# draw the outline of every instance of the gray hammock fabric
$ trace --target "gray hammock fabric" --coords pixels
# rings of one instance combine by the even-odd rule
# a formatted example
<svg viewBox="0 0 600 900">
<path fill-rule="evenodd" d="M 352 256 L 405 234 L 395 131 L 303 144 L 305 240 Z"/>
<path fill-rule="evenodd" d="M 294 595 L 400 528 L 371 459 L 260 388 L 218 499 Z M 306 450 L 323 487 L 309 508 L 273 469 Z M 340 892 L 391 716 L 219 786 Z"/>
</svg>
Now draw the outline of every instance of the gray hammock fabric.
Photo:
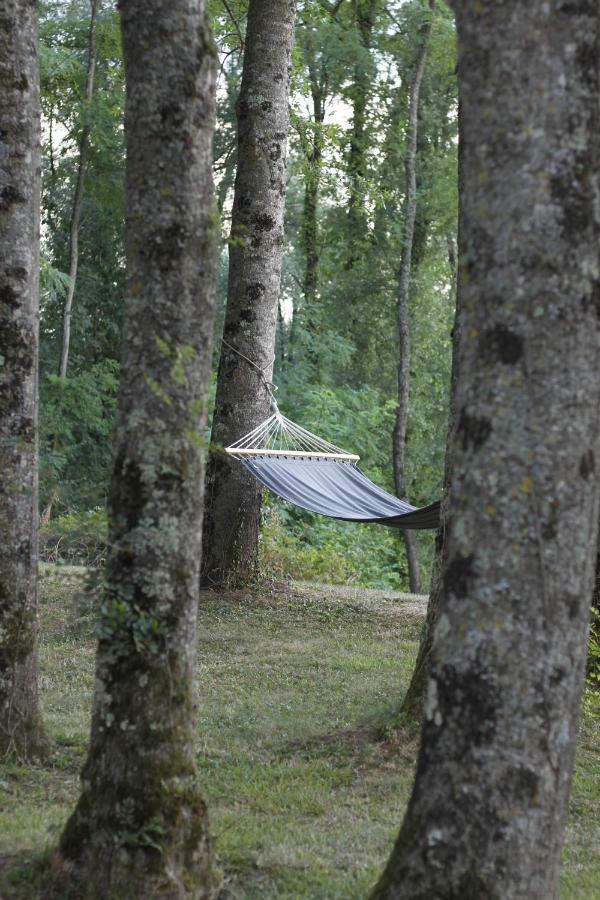
<svg viewBox="0 0 600 900">
<path fill-rule="evenodd" d="M 436 502 L 426 507 L 417 508 L 384 491 L 372 482 L 352 461 L 309 457 L 256 455 L 239 457 L 245 468 L 267 488 L 278 496 L 306 510 L 330 517 L 354 522 L 379 524 L 400 529 L 436 529 L 439 523 L 440 503 Z"/>
</svg>

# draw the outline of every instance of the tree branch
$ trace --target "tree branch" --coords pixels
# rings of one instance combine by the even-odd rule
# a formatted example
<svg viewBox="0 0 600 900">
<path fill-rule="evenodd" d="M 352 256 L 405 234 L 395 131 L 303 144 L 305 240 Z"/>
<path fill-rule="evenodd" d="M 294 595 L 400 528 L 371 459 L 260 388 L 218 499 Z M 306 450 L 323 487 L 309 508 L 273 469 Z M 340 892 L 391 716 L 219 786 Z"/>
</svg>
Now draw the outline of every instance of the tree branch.
<svg viewBox="0 0 600 900">
<path fill-rule="evenodd" d="M 329 13 L 334 20 L 337 18 L 337 14 L 344 0 L 337 0 L 337 2 L 328 2 L 328 0 L 319 0 L 319 5 Z"/>
<path fill-rule="evenodd" d="M 228 2 L 228 0 L 223 0 L 223 4 L 235 29 L 240 41 L 241 49 L 243 53 L 245 44 L 244 40 L 238 20 L 236 19 Z"/>
</svg>

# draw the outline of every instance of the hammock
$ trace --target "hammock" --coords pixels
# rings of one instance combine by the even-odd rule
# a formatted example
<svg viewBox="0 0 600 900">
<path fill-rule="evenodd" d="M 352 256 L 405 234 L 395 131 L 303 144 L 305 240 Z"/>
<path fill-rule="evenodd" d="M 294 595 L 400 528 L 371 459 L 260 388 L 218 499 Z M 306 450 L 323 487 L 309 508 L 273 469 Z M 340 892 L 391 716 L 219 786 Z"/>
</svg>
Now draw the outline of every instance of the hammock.
<svg viewBox="0 0 600 900">
<path fill-rule="evenodd" d="M 379 524 L 400 529 L 436 529 L 439 523 L 440 503 L 436 502 L 426 507 L 417 508 L 379 488 L 356 465 L 360 456 L 351 454 L 304 429 L 282 415 L 273 401 L 275 412 L 264 422 L 248 434 L 226 449 L 227 453 L 239 460 L 252 475 L 268 489 L 283 499 L 312 512 L 346 521 Z"/>
</svg>

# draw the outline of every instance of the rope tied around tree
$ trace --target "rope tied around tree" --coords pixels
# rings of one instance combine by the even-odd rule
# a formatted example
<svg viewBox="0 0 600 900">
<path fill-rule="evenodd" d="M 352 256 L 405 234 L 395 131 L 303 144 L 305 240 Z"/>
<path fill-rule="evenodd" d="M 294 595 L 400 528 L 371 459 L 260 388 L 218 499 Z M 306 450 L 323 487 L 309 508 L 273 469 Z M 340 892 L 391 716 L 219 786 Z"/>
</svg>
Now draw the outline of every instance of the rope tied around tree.
<svg viewBox="0 0 600 900">
<path fill-rule="evenodd" d="M 245 355 L 231 344 L 222 336 L 222 343 L 257 371 L 269 396 L 271 405 L 274 410 L 276 416 L 281 416 L 274 393 L 279 387 L 265 377 L 264 370 L 270 368 L 273 364 L 275 357 L 262 368 L 255 362 Z"/>
</svg>

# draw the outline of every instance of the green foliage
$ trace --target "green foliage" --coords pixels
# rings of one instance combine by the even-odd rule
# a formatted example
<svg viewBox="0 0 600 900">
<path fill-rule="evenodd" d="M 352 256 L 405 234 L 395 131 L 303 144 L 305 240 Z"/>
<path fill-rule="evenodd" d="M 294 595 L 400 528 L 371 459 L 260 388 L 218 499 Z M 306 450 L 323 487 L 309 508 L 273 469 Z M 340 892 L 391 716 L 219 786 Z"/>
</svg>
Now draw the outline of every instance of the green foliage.
<svg viewBox="0 0 600 900">
<path fill-rule="evenodd" d="M 132 649 L 139 654 L 148 654 L 156 656 L 163 651 L 168 630 L 166 621 L 156 612 L 146 610 L 134 603 L 108 592 L 100 604 L 98 622 L 96 628 L 97 637 L 106 643 L 105 657 L 115 659 L 129 655 Z"/>
<path fill-rule="evenodd" d="M 64 511 L 85 510 L 102 505 L 105 499 L 112 456 L 112 444 L 118 384 L 118 365 L 114 360 L 108 359 L 67 380 L 53 375 L 46 376 L 40 387 L 42 411 L 40 433 L 40 500 L 42 508 L 50 505 Z"/>
<path fill-rule="evenodd" d="M 78 373 L 107 358 L 118 358 L 119 337 L 124 277 L 124 259 L 122 239 L 124 149 L 123 140 L 124 80 L 118 13 L 113 3 L 103 3 L 97 22 L 97 55 L 94 95 L 91 104 L 84 103 L 89 29 L 90 5 L 85 1 L 46 0 L 40 11 L 41 105 L 44 124 L 42 151 L 42 243 L 44 255 L 53 269 L 63 273 L 68 271 L 69 229 L 79 154 L 79 140 L 84 123 L 90 127 L 90 133 L 79 242 L 79 261 L 73 310 L 70 370 Z M 40 361 L 42 376 L 57 371 L 63 295 L 62 291 L 43 291 L 41 308 Z"/>
<path fill-rule="evenodd" d="M 107 517 L 105 507 L 99 507 L 90 511 L 67 514 L 53 518 L 40 528 L 40 559 L 44 562 L 97 567 L 103 564 L 106 558 L 107 546 Z"/>
<path fill-rule="evenodd" d="M 276 578 L 289 578 L 336 584 L 352 584 L 362 587 L 395 590 L 401 590 L 406 583 L 406 565 L 403 547 L 394 531 L 371 526 L 339 522 L 310 515 L 279 502 L 265 509 L 265 519 L 261 532 L 261 570 Z"/>
<path fill-rule="evenodd" d="M 275 372 L 283 410 L 308 428 L 362 455 L 361 467 L 383 488 L 392 490 L 391 436 L 397 393 L 396 289 L 403 234 L 402 216 L 407 94 L 420 28 L 431 12 L 423 0 L 343 4 L 300 0 L 292 74 L 292 106 L 282 303 Z M 95 90 L 91 104 L 84 99 L 90 9 L 87 0 L 44 0 L 40 16 L 43 130 L 43 243 L 41 341 L 41 504 L 51 515 L 83 514 L 104 504 L 108 486 L 118 375 L 117 363 L 124 290 L 124 256 L 122 239 L 124 149 L 123 142 L 124 74 L 116 4 L 103 2 L 98 20 Z M 453 19 L 445 3 L 438 3 L 422 91 L 418 161 L 419 206 L 412 274 L 411 320 L 413 344 L 407 472 L 410 499 L 418 505 L 439 496 L 445 447 L 454 287 L 447 246 L 456 231 L 456 87 Z M 394 532 L 330 522 L 298 512 L 282 513 L 275 530 L 266 522 L 264 563 L 294 572 L 304 568 L 321 578 L 405 587 L 405 551 Z M 215 354 L 217 366 L 227 284 L 227 240 L 236 162 L 235 105 L 240 83 L 247 0 L 210 1 L 209 10 L 221 56 L 215 148 L 215 172 L 222 227 Z M 56 380 L 61 313 L 68 282 L 69 227 L 78 159 L 78 143 L 84 123 L 91 129 L 80 234 L 80 255 L 73 315 L 69 379 Z M 317 297 L 309 302 L 303 291 L 306 244 L 305 188 L 318 185 L 316 236 L 320 256 Z M 425 580 L 432 554 L 432 536 L 420 535 L 419 540 Z M 357 194 L 358 233 L 349 234 L 349 188 Z M 315 120 L 315 90 L 319 92 L 325 120 Z M 358 136 L 355 117 L 364 105 L 365 129 Z M 74 547 L 81 545 L 80 526 L 74 521 Z M 174 377 L 181 377 L 183 360 L 175 366 Z"/>
</svg>

